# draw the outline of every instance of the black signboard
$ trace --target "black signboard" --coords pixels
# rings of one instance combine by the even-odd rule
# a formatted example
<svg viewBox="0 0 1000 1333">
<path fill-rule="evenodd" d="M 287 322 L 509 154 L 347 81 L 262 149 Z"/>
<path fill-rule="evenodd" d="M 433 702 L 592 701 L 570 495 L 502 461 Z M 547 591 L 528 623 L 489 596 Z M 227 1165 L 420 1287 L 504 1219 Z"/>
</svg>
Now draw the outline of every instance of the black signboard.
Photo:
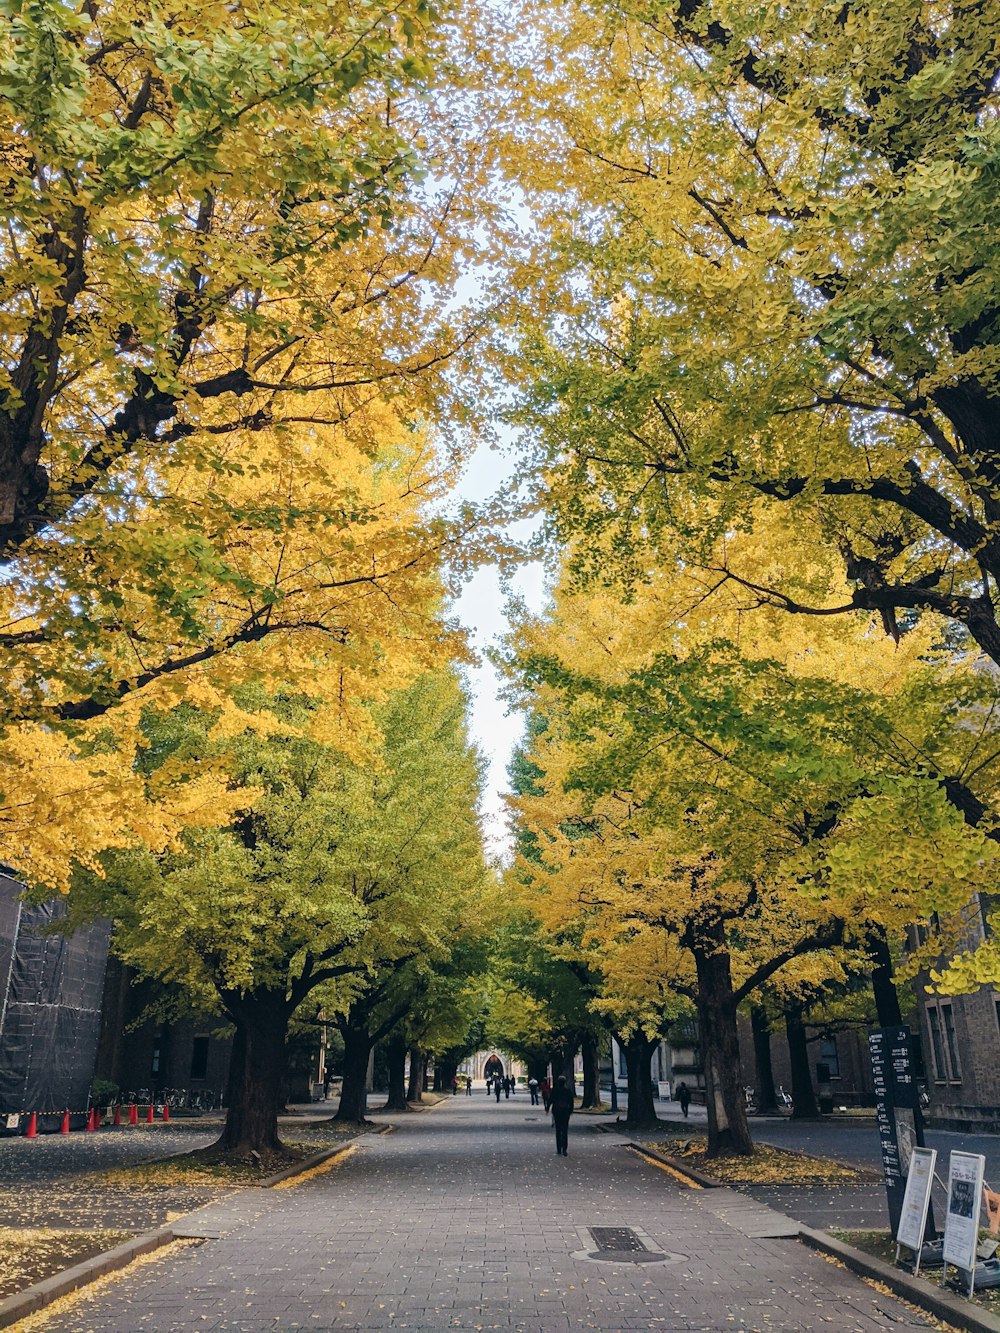
<svg viewBox="0 0 1000 1333">
<path fill-rule="evenodd" d="M 893 1234 L 897 1231 L 902 1208 L 910 1150 L 923 1142 L 918 1106 L 917 1085 L 911 1061 L 911 1035 L 908 1028 L 900 1026 L 871 1031 L 869 1035 L 878 1128 L 890 1220 Z M 933 1218 L 928 1225 L 933 1228 Z"/>
<path fill-rule="evenodd" d="M 905 1174 L 901 1161 L 895 1114 L 893 1063 L 889 1051 L 895 1053 L 893 1037 L 907 1029 L 890 1028 L 872 1031 L 869 1036 L 877 1119 L 884 1177 L 892 1232 L 896 1232 L 901 1214 L 905 1184 Z"/>
</svg>

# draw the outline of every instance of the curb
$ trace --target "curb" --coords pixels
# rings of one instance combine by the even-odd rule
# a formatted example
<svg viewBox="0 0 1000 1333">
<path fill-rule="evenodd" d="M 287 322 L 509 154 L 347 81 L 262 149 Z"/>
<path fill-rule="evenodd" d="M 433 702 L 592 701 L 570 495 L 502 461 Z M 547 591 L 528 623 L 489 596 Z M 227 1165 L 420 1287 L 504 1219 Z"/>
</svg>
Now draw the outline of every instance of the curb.
<svg viewBox="0 0 1000 1333">
<path fill-rule="evenodd" d="M 920 1281 L 885 1262 L 867 1254 L 825 1232 L 799 1225 L 799 1240 L 807 1246 L 838 1260 L 851 1270 L 885 1285 L 897 1295 L 965 1333 L 1000 1333 L 1000 1318 L 959 1297 Z"/>
<path fill-rule="evenodd" d="M 695 1182 L 703 1188 L 710 1189 L 723 1187 L 724 1183 L 711 1176 L 707 1175 L 676 1158 L 666 1155 L 629 1139 L 625 1146 L 650 1160 L 657 1162 L 670 1168 L 679 1174 Z"/>
<path fill-rule="evenodd" d="M 329 1148 L 319 1150 L 308 1157 L 264 1178 L 257 1182 L 254 1188 L 270 1188 L 279 1183 L 310 1170 L 343 1152 L 359 1138 L 367 1137 L 367 1135 L 356 1135 L 342 1144 Z"/>
<path fill-rule="evenodd" d="M 137 1258 L 154 1251 L 175 1240 L 172 1224 L 139 1235 L 132 1240 L 63 1271 L 3 1300 L 0 1304 L 0 1328 L 6 1328 L 47 1306 L 57 1299 L 127 1266 Z"/>
<path fill-rule="evenodd" d="M 174 1230 L 201 1210 L 194 1209 L 170 1223 L 141 1234 L 126 1242 L 39 1282 L 0 1301 L 0 1329 L 7 1328 L 44 1308 L 59 1298 L 86 1286 L 107 1275 L 125 1268 L 137 1258 L 161 1248 L 177 1239 Z M 294 1176 L 308 1171 L 343 1152 L 364 1135 L 358 1135 L 344 1143 L 317 1152 L 257 1182 L 254 1188 L 269 1188 Z"/>
<path fill-rule="evenodd" d="M 808 1247 L 837 1260 L 858 1275 L 881 1283 L 898 1296 L 964 1333 L 1000 1333 L 1000 1318 L 975 1306 L 972 1302 L 922 1281 L 883 1261 L 867 1254 L 823 1231 L 811 1228 L 783 1214 L 798 1231 L 798 1240 Z M 724 1183 L 695 1169 L 676 1159 L 629 1140 L 626 1146 L 651 1160 L 656 1161 L 693 1180 L 704 1188 L 724 1188 Z"/>
</svg>

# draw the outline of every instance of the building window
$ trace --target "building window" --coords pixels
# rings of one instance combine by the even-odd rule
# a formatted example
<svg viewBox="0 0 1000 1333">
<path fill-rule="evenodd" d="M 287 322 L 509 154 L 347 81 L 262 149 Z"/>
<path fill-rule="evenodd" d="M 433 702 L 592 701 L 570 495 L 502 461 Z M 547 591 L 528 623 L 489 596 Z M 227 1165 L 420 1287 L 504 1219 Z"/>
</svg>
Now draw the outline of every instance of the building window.
<svg viewBox="0 0 1000 1333">
<path fill-rule="evenodd" d="M 190 1073 L 190 1080 L 204 1080 L 207 1074 L 209 1039 L 207 1034 L 195 1035 L 193 1040 Z"/>
<path fill-rule="evenodd" d="M 935 1081 L 961 1082 L 962 1077 L 952 1003 L 942 1003 L 927 1005 L 927 1016 Z"/>
<path fill-rule="evenodd" d="M 950 1077 L 952 1081 L 961 1081 L 961 1065 L 959 1060 L 952 1005 L 942 1003 L 940 1007 L 949 1063 Z"/>
<path fill-rule="evenodd" d="M 840 1079 L 839 1056 L 836 1037 L 831 1036 L 820 1039 L 820 1060 L 828 1066 L 830 1080 Z"/>
<path fill-rule="evenodd" d="M 935 1081 L 946 1081 L 948 1076 L 943 1043 L 940 1015 L 936 1006 L 930 1005 L 926 1009 L 929 1032 L 933 1069 Z"/>
</svg>

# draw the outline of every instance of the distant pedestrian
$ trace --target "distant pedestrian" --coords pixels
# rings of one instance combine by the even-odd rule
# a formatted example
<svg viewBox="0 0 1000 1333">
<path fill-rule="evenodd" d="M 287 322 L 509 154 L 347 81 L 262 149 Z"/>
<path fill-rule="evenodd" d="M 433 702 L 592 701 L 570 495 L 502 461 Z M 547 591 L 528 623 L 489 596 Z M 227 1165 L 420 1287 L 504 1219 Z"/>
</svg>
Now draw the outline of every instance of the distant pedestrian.
<svg viewBox="0 0 1000 1333">
<path fill-rule="evenodd" d="M 557 1154 L 568 1155 L 568 1126 L 570 1117 L 574 1109 L 574 1093 L 572 1088 L 568 1086 L 565 1076 L 559 1076 L 550 1097 L 551 1111 L 555 1128 Z"/>
<path fill-rule="evenodd" d="M 459 1084 L 457 1076 L 453 1076 L 451 1087 L 452 1085 L 452 1096 L 456 1095 L 458 1090 Z"/>
<path fill-rule="evenodd" d="M 691 1092 L 683 1080 L 676 1086 L 676 1098 L 681 1108 L 683 1117 L 687 1120 L 689 1107 L 691 1099 Z"/>
<path fill-rule="evenodd" d="M 472 1093 L 472 1079 L 471 1075 L 466 1075 L 466 1095 L 471 1097 Z"/>
<path fill-rule="evenodd" d="M 490 1076 L 487 1076 L 485 1082 L 485 1088 L 487 1097 L 491 1095 L 492 1089 L 492 1080 Z"/>
<path fill-rule="evenodd" d="M 511 1088 L 513 1080 L 506 1076 L 503 1081 L 503 1087 L 505 1098 L 509 1100 L 511 1093 Z"/>
<path fill-rule="evenodd" d="M 531 1105 L 535 1106 L 539 1105 L 539 1083 L 536 1078 L 532 1077 L 528 1080 L 528 1088 L 531 1100 Z"/>
<path fill-rule="evenodd" d="M 540 1090 L 544 1109 L 547 1114 L 550 1107 L 552 1088 L 550 1080 L 547 1075 L 540 1085 Z"/>
<path fill-rule="evenodd" d="M 501 1079 L 498 1077 L 494 1079 L 495 1098 L 497 1103 L 499 1103 L 502 1089 L 501 1086 Z"/>
</svg>

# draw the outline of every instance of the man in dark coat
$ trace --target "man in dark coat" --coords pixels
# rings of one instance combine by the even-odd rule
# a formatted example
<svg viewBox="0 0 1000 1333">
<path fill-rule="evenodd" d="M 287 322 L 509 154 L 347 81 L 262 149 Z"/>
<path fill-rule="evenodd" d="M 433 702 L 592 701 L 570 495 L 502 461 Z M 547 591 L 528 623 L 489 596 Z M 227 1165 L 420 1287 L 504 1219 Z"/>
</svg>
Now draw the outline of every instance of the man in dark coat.
<svg viewBox="0 0 1000 1333">
<path fill-rule="evenodd" d="M 566 1076 L 559 1076 L 551 1095 L 550 1107 L 555 1129 L 557 1154 L 567 1155 L 568 1141 L 568 1126 L 570 1117 L 574 1109 L 574 1090 L 568 1086 Z"/>
<path fill-rule="evenodd" d="M 683 1117 L 687 1120 L 691 1097 L 691 1093 L 685 1082 L 681 1081 L 677 1086 L 675 1091 L 677 1100 L 681 1108 Z"/>
</svg>

